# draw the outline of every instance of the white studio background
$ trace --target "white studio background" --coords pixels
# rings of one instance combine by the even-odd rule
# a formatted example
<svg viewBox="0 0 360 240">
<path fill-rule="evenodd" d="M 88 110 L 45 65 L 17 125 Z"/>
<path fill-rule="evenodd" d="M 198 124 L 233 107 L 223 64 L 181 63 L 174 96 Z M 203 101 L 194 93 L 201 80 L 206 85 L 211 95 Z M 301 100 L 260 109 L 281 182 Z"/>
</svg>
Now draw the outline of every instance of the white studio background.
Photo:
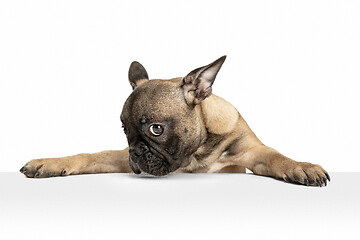
<svg viewBox="0 0 360 240">
<path fill-rule="evenodd" d="M 228 57 L 213 87 L 213 92 L 234 104 L 256 134 L 264 143 L 297 160 L 318 163 L 329 171 L 360 171 L 358 152 L 360 129 L 359 97 L 360 66 L 360 1 L 313 1 L 237 1 L 85 1 L 63 0 L 23 1 L 1 0 L 0 8 L 0 171 L 16 171 L 31 158 L 64 156 L 84 152 L 93 152 L 126 147 L 126 138 L 122 132 L 119 117 L 123 103 L 131 91 L 127 78 L 128 67 L 133 60 L 141 62 L 148 71 L 150 78 L 169 78 L 183 76 L 195 68 L 208 64 L 226 53 Z"/>
</svg>

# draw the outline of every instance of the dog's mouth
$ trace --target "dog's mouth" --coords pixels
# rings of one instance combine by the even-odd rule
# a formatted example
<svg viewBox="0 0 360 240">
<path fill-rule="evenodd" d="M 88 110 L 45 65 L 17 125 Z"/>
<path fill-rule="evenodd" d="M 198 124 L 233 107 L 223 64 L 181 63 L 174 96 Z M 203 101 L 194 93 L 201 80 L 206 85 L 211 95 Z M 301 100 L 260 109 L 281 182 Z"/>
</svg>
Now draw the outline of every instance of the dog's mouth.
<svg viewBox="0 0 360 240">
<path fill-rule="evenodd" d="M 156 176 L 162 176 L 166 175 L 175 170 L 176 170 L 164 156 L 156 150 L 152 148 L 149 149 L 149 150 L 139 155 L 135 153 L 130 153 L 129 163 L 131 168 L 135 174 L 139 174 L 143 172 Z"/>
<path fill-rule="evenodd" d="M 169 165 L 166 160 L 163 159 L 153 155 L 147 154 L 144 159 L 137 162 L 133 161 L 131 157 L 130 158 L 129 163 L 130 161 L 130 166 L 133 171 L 135 174 L 139 174 L 143 172 L 156 176 L 163 176 L 169 174 L 171 171 L 171 167 L 170 169 Z"/>
</svg>

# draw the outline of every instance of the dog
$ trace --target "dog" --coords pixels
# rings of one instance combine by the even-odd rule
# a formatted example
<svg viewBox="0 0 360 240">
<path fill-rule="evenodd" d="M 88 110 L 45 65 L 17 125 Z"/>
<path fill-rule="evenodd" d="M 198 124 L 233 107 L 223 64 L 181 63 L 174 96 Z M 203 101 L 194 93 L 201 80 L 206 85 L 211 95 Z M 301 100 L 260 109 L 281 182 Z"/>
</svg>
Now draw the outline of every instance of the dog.
<svg viewBox="0 0 360 240">
<path fill-rule="evenodd" d="M 26 177 L 35 178 L 41 178 L 79 174 L 108 173 L 145 173 L 157 176 L 162 176 L 171 173 L 245 173 L 247 168 L 257 175 L 267 176 L 293 183 L 309 186 L 326 186 L 331 177 L 321 166 L 305 162 L 297 162 L 283 155 L 274 149 L 264 145 L 256 136 L 236 109 L 228 102 L 212 93 L 212 86 L 217 75 L 227 56 L 223 56 L 210 64 L 196 69 L 192 71 L 184 77 L 162 80 L 156 79 L 150 80 L 144 67 L 137 61 L 132 62 L 129 69 L 128 78 L 133 90 L 125 103 L 120 117 L 129 147 L 123 150 L 106 151 L 90 154 L 81 154 L 59 158 L 36 159 L 28 162 L 20 170 Z"/>
</svg>

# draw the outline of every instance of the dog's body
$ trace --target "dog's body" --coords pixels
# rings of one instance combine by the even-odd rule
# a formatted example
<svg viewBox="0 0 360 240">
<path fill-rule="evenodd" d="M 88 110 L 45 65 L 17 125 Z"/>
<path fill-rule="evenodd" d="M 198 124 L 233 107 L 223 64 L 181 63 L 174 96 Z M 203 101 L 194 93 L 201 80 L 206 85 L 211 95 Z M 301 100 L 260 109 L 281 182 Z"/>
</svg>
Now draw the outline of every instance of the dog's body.
<svg viewBox="0 0 360 240">
<path fill-rule="evenodd" d="M 62 158 L 36 159 L 29 162 L 20 170 L 28 177 L 41 177 L 64 176 L 72 174 L 97 173 L 134 173 L 146 172 L 156 176 L 165 175 L 171 172 L 180 173 L 214 173 L 218 172 L 235 173 L 245 173 L 246 167 L 258 175 L 268 176 L 294 183 L 320 186 L 325 185 L 330 178 L 328 174 L 321 166 L 303 162 L 297 162 L 286 157 L 275 150 L 262 144 L 235 108 L 225 100 L 211 93 L 211 88 L 216 76 L 224 61 L 225 56 L 208 65 L 194 70 L 185 77 L 166 80 L 148 80 L 148 74 L 141 64 L 133 61 L 129 70 L 129 80 L 134 90 L 125 103 L 121 116 L 125 132 L 128 138 L 129 148 L 119 151 L 107 151 L 91 154 L 81 154 Z"/>
</svg>

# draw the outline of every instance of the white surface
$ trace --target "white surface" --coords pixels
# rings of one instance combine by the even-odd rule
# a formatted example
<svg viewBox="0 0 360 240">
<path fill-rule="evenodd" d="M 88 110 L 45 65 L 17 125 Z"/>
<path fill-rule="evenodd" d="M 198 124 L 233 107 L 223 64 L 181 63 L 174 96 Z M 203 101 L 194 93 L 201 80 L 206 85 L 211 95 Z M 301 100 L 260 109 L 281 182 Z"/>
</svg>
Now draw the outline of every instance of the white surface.
<svg viewBox="0 0 360 240">
<path fill-rule="evenodd" d="M 63 156 L 80 153 L 125 148 L 126 140 L 121 128 L 119 117 L 122 106 L 131 89 L 127 80 L 128 67 L 133 60 L 138 60 L 147 68 L 150 78 L 167 78 L 183 76 L 195 68 L 208 64 L 225 53 L 228 57 L 215 82 L 213 91 L 235 105 L 254 131 L 264 143 L 297 160 L 318 163 L 329 171 L 360 171 L 360 161 L 357 153 L 360 131 L 359 91 L 360 85 L 360 0 L 328 0 L 220 1 L 143 1 L 123 0 L 119 1 L 57 0 L 1 0 L 0 8 L 0 171 L 17 171 L 27 161 L 34 158 Z"/>
<path fill-rule="evenodd" d="M 330 173 L 332 180 L 327 187 L 319 188 L 287 184 L 280 181 L 248 174 L 182 174 L 159 178 L 137 176 L 125 174 L 110 174 L 63 177 L 47 179 L 27 179 L 19 173 L 0 173 L 0 239 L 168 239 L 228 239 L 237 236 L 246 239 L 352 239 L 357 236 L 360 222 L 360 191 L 357 185 L 360 179 L 360 173 Z"/>
</svg>

